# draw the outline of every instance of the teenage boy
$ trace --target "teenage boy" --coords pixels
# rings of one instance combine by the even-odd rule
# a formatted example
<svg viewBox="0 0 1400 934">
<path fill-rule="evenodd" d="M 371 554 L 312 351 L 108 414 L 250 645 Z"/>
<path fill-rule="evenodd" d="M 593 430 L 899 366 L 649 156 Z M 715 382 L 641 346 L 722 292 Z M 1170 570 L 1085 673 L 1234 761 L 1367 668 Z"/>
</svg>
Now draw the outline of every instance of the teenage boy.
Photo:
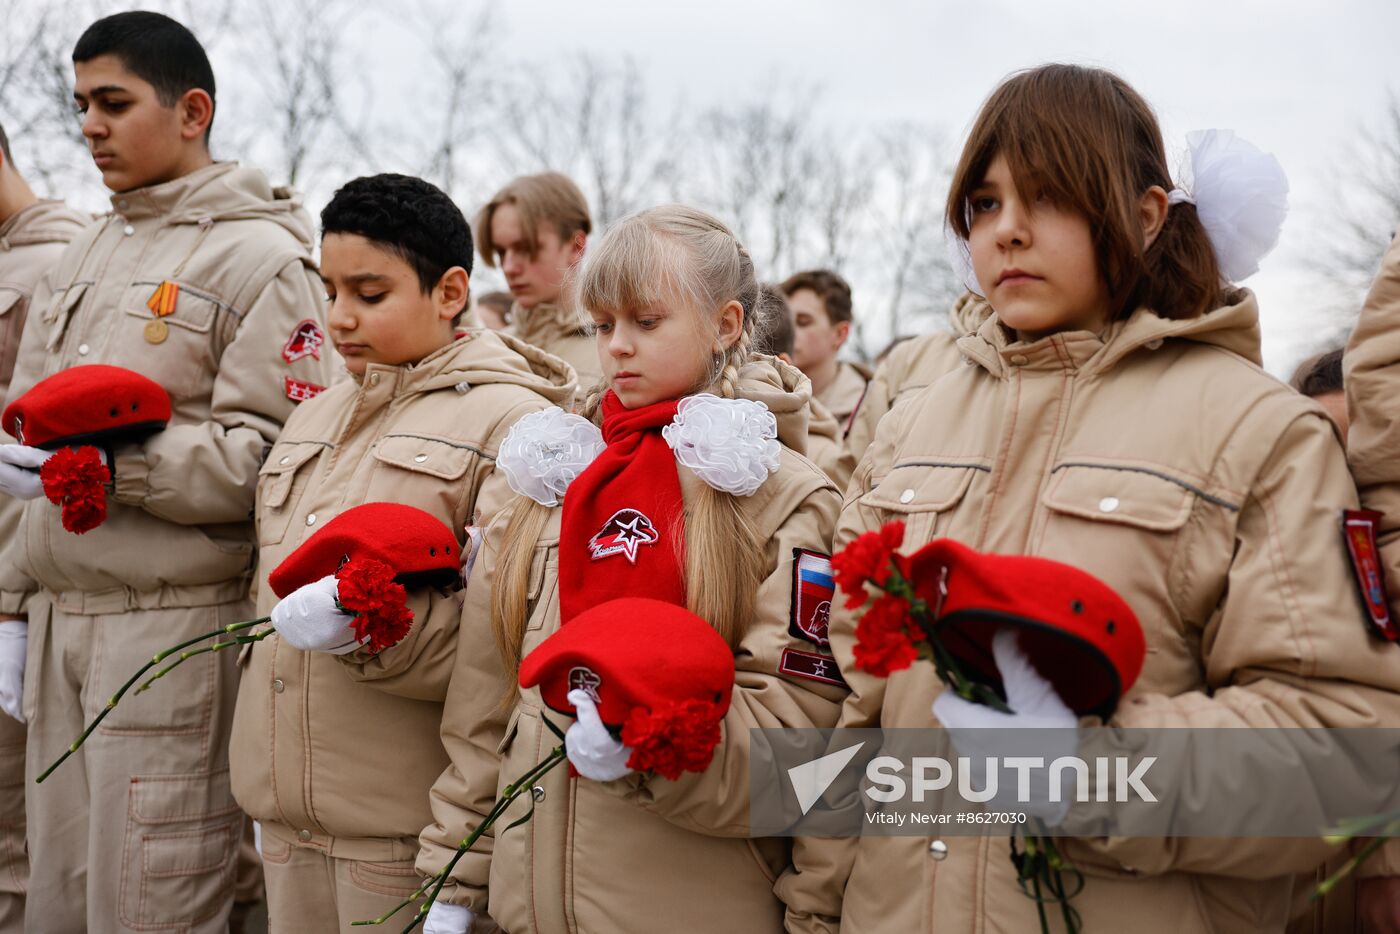
<svg viewBox="0 0 1400 934">
<path fill-rule="evenodd" d="M 56 200 L 40 200 L 14 166 L 8 136 L 0 126 L 0 402 L 6 397 L 30 300 L 39 279 L 56 260 L 68 242 L 91 220 Z M 20 934 L 23 930 L 24 891 L 28 873 L 24 841 L 24 756 L 25 736 L 21 699 L 27 628 L 22 621 L 0 621 L 0 934 Z M 0 542 L 13 536 L 18 520 L 21 502 L 0 494 Z"/>
<path fill-rule="evenodd" d="M 459 593 L 410 590 L 414 627 L 400 643 L 372 656 L 352 642 L 348 617 L 336 606 L 334 578 L 308 585 L 280 602 L 265 584 L 269 572 L 316 530 L 345 510 L 360 503 L 390 501 L 426 510 L 454 530 L 461 555 L 477 515 L 498 512 L 514 494 L 494 466 L 499 445 L 518 418 L 553 405 L 572 406 L 573 373 L 563 362 L 511 337 L 480 328 L 454 338 L 454 319 L 466 309 L 473 246 L 470 228 L 449 197 L 426 181 L 394 174 L 355 179 L 340 189 L 322 213 L 322 274 L 329 303 L 329 330 L 351 376 L 293 413 L 263 468 L 258 491 L 258 614 L 270 614 L 280 636 L 255 644 L 246 659 L 235 717 L 232 753 L 234 794 L 260 825 L 271 929 L 311 934 L 351 932 L 350 922 L 379 916 L 413 892 L 421 880 L 414 868 L 418 833 L 432 821 L 428 792 L 449 761 L 438 734 L 448 677 L 452 669 L 462 600 Z"/>
<path fill-rule="evenodd" d="M 313 227 L 299 204 L 256 171 L 211 159 L 207 138 L 215 109 L 215 84 L 205 50 L 184 26 L 158 13 L 128 12 L 101 19 L 84 31 L 72 53 L 81 129 L 112 198 L 112 213 L 73 240 L 36 294 L 10 393 L 15 399 L 42 378 L 72 366 L 101 363 L 137 370 L 163 385 L 174 405 L 169 426 L 142 444 L 121 444 L 112 451 L 107 520 L 81 537 L 66 532 L 34 481 L 0 471 L 0 485 L 27 499 L 18 528 L 0 556 L 0 611 L 30 624 L 24 712 L 29 721 L 26 770 L 30 779 L 58 757 L 130 672 L 162 648 L 253 614 L 247 591 L 253 558 L 252 509 L 258 467 L 295 405 L 319 392 L 333 374 L 330 348 L 324 345 L 324 298 L 311 256 Z M 29 932 L 227 931 L 242 818 L 229 787 L 227 750 L 236 687 L 234 659 L 221 652 L 181 668 L 159 694 L 121 705 L 71 760 L 26 796 L 31 880 L 24 928 Z M 0 447 L 0 463 L 37 468 L 47 452 L 14 444 Z"/>
<path fill-rule="evenodd" d="M 488 267 L 500 267 L 516 303 L 510 313 L 509 333 L 568 362 L 577 372 L 581 392 L 585 392 L 601 380 L 601 368 L 594 341 L 577 309 L 562 295 L 566 273 L 581 260 L 592 225 L 587 202 L 578 187 L 564 175 L 554 172 L 518 177 L 497 192 L 479 212 L 475 224 L 478 253 Z"/>
<path fill-rule="evenodd" d="M 861 403 L 871 374 L 863 366 L 838 360 L 838 353 L 849 338 L 853 319 L 851 289 L 843 278 L 830 270 L 816 269 L 795 273 L 779 286 L 791 305 L 795 329 L 793 363 L 811 379 L 814 396 L 837 418 L 844 433 Z"/>
</svg>

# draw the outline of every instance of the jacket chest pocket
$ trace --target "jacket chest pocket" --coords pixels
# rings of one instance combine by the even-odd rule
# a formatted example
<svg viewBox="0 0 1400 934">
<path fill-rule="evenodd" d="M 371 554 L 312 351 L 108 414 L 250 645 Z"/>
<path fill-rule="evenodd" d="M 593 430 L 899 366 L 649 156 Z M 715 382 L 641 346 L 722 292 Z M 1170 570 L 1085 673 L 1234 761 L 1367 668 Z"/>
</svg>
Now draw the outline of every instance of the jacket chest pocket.
<svg viewBox="0 0 1400 934">
<path fill-rule="evenodd" d="M 1048 510 L 1039 553 L 1072 563 L 1117 588 L 1135 607 L 1140 604 L 1123 589 L 1134 592 L 1143 606 L 1166 601 L 1181 531 L 1187 523 L 1198 498 L 1208 496 L 1185 480 L 1142 468 L 1107 465 L 1065 464 L 1056 467 L 1042 496 L 1042 505 Z"/>
<path fill-rule="evenodd" d="M 220 305 L 212 297 L 182 284 L 174 298 L 174 311 L 159 317 L 147 304 L 164 285 L 160 280 L 142 281 L 132 283 L 123 299 L 119 336 L 113 336 L 118 345 L 113 360 L 139 362 L 143 371 L 165 387 L 175 399 L 198 397 L 209 390 L 218 367 L 220 353 L 215 345 Z"/>
<path fill-rule="evenodd" d="M 326 446 L 317 442 L 282 442 L 274 446 L 259 472 L 256 513 L 258 542 L 262 546 L 277 544 L 283 541 L 299 500 L 314 470 L 314 459 Z"/>
<path fill-rule="evenodd" d="M 410 503 L 441 516 L 456 517 L 462 505 L 469 497 L 467 473 L 478 453 L 472 449 L 459 443 L 416 435 L 389 434 L 371 448 L 376 467 L 367 492 L 367 501 L 386 501 Z M 461 534 L 461 529 L 454 528 L 454 533 Z"/>
<path fill-rule="evenodd" d="M 860 499 L 861 505 L 885 513 L 888 519 L 905 522 L 904 551 L 912 551 L 936 537 L 946 534 L 947 517 L 965 498 L 976 475 L 986 470 L 979 466 L 935 464 L 917 462 L 896 465 L 878 485 Z"/>
<path fill-rule="evenodd" d="M 40 318 L 47 335 L 45 342 L 46 350 L 53 351 L 58 349 L 69 325 L 88 288 L 88 282 L 73 283 L 65 290 L 55 293 L 47 307 L 43 309 Z"/>
</svg>

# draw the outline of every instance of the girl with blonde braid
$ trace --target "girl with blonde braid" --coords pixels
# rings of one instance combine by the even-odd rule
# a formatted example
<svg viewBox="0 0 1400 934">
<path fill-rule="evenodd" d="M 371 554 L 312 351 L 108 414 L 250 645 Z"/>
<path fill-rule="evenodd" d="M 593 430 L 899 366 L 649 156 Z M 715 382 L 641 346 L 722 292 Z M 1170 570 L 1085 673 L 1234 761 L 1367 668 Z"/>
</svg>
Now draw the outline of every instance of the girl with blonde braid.
<svg viewBox="0 0 1400 934">
<path fill-rule="evenodd" d="M 550 772 L 505 812 L 497 829 L 535 810 L 529 824 L 481 841 L 458 865 L 427 921 L 430 932 L 463 932 L 487 910 L 507 931 L 652 932 L 661 913 L 686 931 L 781 931 L 783 910 L 771 887 L 788 862 L 787 841 L 749 838 L 749 729 L 832 725 L 846 692 L 826 647 L 826 604 L 805 580 L 827 578 L 829 542 L 841 499 L 823 473 L 804 457 L 808 409 L 806 381 L 791 380 L 780 361 L 750 353 L 761 295 L 750 255 L 722 223 L 697 209 L 666 206 L 641 212 L 614 225 L 585 259 L 575 282 L 579 306 L 591 317 L 605 381 L 585 398 L 580 417 L 555 408 L 520 420 L 503 446 L 498 464 L 519 496 L 488 524 L 466 595 L 459 658 L 449 691 L 442 735 L 453 762 L 432 791 L 435 824 L 425 829 L 417 868 L 431 874 L 445 866 L 462 835 L 488 812 L 505 782 L 527 771 L 557 742 L 542 717 L 564 726 L 573 779 L 562 769 Z M 629 750 L 600 724 L 584 691 L 570 693 L 581 718 L 576 722 L 545 708 L 538 689 L 515 686 L 521 658 L 581 611 L 624 595 L 678 603 L 710 622 L 735 650 L 736 681 L 719 748 L 707 769 L 671 780 L 629 769 Z"/>
</svg>

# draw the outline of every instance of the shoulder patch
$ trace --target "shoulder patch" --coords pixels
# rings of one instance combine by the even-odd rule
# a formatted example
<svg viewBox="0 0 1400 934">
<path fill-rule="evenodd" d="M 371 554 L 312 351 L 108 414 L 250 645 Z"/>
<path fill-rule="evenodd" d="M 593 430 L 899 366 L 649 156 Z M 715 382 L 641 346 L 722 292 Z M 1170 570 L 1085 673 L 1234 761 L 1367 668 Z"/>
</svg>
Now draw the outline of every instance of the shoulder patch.
<svg viewBox="0 0 1400 934">
<path fill-rule="evenodd" d="M 848 687 L 835 661 L 831 656 L 785 648 L 782 654 L 778 669 L 780 673 L 804 678 L 842 687 Z"/>
<path fill-rule="evenodd" d="M 1392 642 L 1400 641 L 1400 627 L 1392 616 L 1377 544 L 1377 531 L 1382 514 L 1374 510 L 1345 510 L 1342 519 L 1346 547 L 1368 622 L 1378 636 Z"/>
<path fill-rule="evenodd" d="M 283 360 L 289 364 L 308 356 L 318 360 L 321 359 L 321 349 L 325 341 L 325 333 L 314 319 L 304 319 L 294 327 L 282 351 Z"/>
<path fill-rule="evenodd" d="M 287 397 L 297 403 L 303 402 L 311 399 L 323 391 L 326 387 L 307 381 L 300 380 L 287 376 L 284 380 L 284 390 Z"/>
<path fill-rule="evenodd" d="M 829 618 L 835 587 L 830 556 L 822 553 L 794 547 L 789 631 L 792 636 L 823 647 L 829 645 Z"/>
</svg>

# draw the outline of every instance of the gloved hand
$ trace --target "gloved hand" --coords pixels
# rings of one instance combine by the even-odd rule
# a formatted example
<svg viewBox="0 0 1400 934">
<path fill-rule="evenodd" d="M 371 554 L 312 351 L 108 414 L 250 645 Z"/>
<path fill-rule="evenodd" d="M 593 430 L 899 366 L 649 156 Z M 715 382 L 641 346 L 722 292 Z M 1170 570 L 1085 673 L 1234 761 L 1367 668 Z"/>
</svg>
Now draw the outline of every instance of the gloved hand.
<svg viewBox="0 0 1400 934">
<path fill-rule="evenodd" d="M 1061 790 L 1061 801 L 1050 802 L 1050 764 L 1057 758 L 1078 754 L 1078 717 L 1058 695 L 1053 686 L 1037 672 L 1019 646 L 1013 629 L 1003 628 L 993 637 L 992 650 L 1013 713 L 1007 715 L 987 706 L 965 700 L 951 690 L 945 690 L 933 701 L 933 714 L 949 731 L 951 740 L 960 755 L 968 757 L 974 769 L 974 787 L 985 788 L 986 758 L 1030 757 L 1043 759 L 1043 767 L 1026 772 L 1003 765 L 998 774 L 997 794 L 985 804 L 990 811 L 1020 812 L 1043 819 L 1053 826 L 1062 821 L 1072 801 L 1075 790 L 1071 781 L 1066 780 Z M 1018 787 L 1022 775 L 1029 775 L 1027 800 L 1021 800 Z"/>
<path fill-rule="evenodd" d="M 22 723 L 26 721 L 22 709 L 23 684 L 27 641 L 27 622 L 15 620 L 0 621 L 0 710 Z"/>
<path fill-rule="evenodd" d="M 337 655 L 347 654 L 362 645 L 355 637 L 351 625 L 352 615 L 342 611 L 337 604 L 338 582 L 334 575 L 329 575 L 298 589 L 281 600 L 271 611 L 271 624 L 289 645 L 302 651 L 319 651 Z"/>
<path fill-rule="evenodd" d="M 596 781 L 609 781 L 625 777 L 634 770 L 626 765 L 632 750 L 613 737 L 601 720 L 592 697 L 583 689 L 575 689 L 567 695 L 567 700 L 575 706 L 577 721 L 565 732 L 565 745 L 569 761 L 580 775 Z"/>
<path fill-rule="evenodd" d="M 435 901 L 430 908 L 423 925 L 423 934 L 469 934 L 474 924 L 475 915 L 469 908 Z"/>
<path fill-rule="evenodd" d="M 18 444 L 0 444 L 0 491 L 18 500 L 32 500 L 44 496 L 39 472 L 41 465 L 52 456 L 53 452 Z"/>
</svg>

